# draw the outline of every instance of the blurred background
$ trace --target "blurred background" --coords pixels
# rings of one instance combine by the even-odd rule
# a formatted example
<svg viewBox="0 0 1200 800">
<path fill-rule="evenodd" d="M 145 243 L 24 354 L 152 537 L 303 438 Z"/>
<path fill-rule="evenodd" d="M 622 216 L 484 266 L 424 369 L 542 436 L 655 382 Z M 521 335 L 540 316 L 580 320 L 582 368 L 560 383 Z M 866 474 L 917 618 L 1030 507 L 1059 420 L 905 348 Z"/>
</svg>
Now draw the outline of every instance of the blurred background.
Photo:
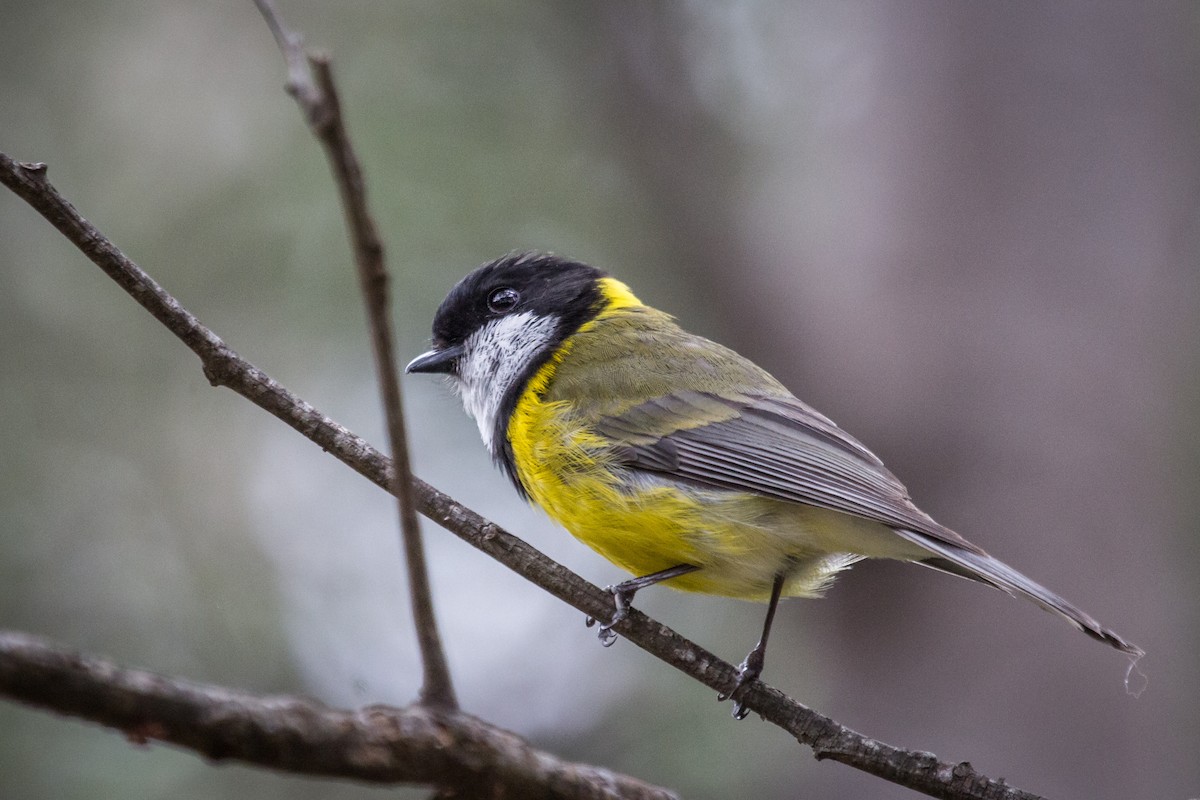
<svg viewBox="0 0 1200 800">
<path fill-rule="evenodd" d="M 1199 795 L 1200 513 L 1200 5 L 1190 2 L 1115 5 L 848 2 L 474 3 L 423 0 L 343 4 L 279 1 L 286 21 L 331 53 L 390 259 L 401 358 L 423 351 L 435 305 L 467 269 L 514 248 L 548 248 L 608 268 L 685 325 L 748 354 L 877 452 L 927 511 L 1145 647 L 1149 689 L 1136 701 L 1122 687 L 1126 660 L 1028 604 L 909 565 L 860 564 L 822 600 L 784 603 L 765 677 L 781 690 L 869 736 L 959 761 L 1041 795 L 1098 798 L 1185 798 Z M 320 450 L 231 392 L 209 388 L 193 355 L 7 190 L 0 204 L 0 623 L 153 670 L 263 692 L 303 693 L 342 706 L 412 701 L 419 676 L 392 501 Z M 379 445 L 384 439 L 360 303 L 336 194 L 320 151 L 285 92 L 282 58 L 250 2 L 12 2 L 0 2 L 0 151 L 50 164 L 50 179 L 102 230 L 235 349 L 323 411 Z M 699 798 L 912 797 L 909 791 L 825 762 L 755 717 L 735 724 L 711 693 L 624 642 L 603 650 L 577 614 L 430 523 L 425 530 L 443 636 L 464 707 L 565 757 L 602 764 Z M 396 792 L 207 763 L 161 746 L 137 748 L 115 733 L 0 702 L 0 798 L 358 798 Z M 521 502 L 489 462 L 472 423 L 440 382 L 419 376 L 404 385 L 417 473 L 602 586 L 624 576 Z M 639 607 L 735 663 L 754 642 L 762 607 L 659 590 L 638 595 Z"/>
</svg>

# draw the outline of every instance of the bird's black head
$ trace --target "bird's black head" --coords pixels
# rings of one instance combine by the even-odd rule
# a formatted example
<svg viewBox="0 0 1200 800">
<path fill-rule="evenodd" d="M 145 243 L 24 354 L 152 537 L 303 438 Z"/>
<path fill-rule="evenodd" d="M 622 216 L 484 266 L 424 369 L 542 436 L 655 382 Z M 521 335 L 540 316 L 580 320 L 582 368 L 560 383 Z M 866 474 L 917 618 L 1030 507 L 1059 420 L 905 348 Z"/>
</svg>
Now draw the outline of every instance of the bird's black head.
<svg viewBox="0 0 1200 800">
<path fill-rule="evenodd" d="M 410 362 L 405 372 L 443 373 L 452 377 L 467 411 L 476 421 L 486 446 L 523 496 L 528 495 L 517 474 L 507 431 L 509 421 L 518 399 L 531 378 L 550 358 L 563 341 L 602 311 L 606 300 L 600 281 L 606 273 L 582 263 L 540 253 L 511 254 L 479 267 L 460 281 L 441 304 L 433 321 L 433 349 Z"/>
<path fill-rule="evenodd" d="M 416 359 L 406 367 L 408 372 L 441 372 L 455 374 L 462 349 L 469 338 L 490 323 L 504 317 L 522 314 L 532 318 L 556 318 L 556 336 L 560 341 L 598 313 L 604 300 L 597 281 L 607 273 L 583 263 L 545 253 L 524 252 L 510 254 L 481 266 L 466 276 L 453 288 L 437 310 L 432 327 L 432 350 Z"/>
</svg>

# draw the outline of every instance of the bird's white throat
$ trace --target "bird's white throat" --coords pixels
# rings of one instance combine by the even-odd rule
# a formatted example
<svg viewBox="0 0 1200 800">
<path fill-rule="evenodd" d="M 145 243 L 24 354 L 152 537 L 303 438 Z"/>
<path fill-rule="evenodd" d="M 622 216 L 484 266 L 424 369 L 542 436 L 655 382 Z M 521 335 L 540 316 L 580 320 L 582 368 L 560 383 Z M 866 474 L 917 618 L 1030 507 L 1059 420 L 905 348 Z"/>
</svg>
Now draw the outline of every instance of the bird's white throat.
<svg viewBox="0 0 1200 800">
<path fill-rule="evenodd" d="M 495 441 L 497 415 L 504 400 L 532 359 L 552 342 L 559 320 L 558 316 L 545 316 L 524 312 L 498 318 L 486 324 L 465 340 L 463 354 L 458 363 L 457 382 L 465 409 L 476 421 L 483 441 L 494 456 L 502 443 Z"/>
</svg>

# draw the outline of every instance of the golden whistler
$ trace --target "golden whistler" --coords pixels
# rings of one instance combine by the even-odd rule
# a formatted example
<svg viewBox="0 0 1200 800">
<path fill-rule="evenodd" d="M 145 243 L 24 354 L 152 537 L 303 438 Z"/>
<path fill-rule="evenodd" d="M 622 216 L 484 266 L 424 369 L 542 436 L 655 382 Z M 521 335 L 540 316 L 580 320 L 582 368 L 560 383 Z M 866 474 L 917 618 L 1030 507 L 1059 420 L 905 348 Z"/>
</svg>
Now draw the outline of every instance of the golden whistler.
<svg viewBox="0 0 1200 800">
<path fill-rule="evenodd" d="M 767 602 L 763 634 L 740 667 L 735 695 L 762 672 L 768 635 L 781 596 L 818 597 L 841 571 L 865 556 L 908 561 L 979 582 L 1028 599 L 1091 636 L 1137 658 L 1142 651 L 1070 603 L 996 559 L 915 507 L 905 488 L 870 451 L 756 365 L 727 348 L 681 329 L 669 315 L 641 303 L 626 285 L 589 265 L 547 254 L 521 252 L 476 268 L 453 288 L 434 316 L 433 349 L 410 362 L 406 371 L 449 374 L 491 454 L 519 491 L 587 545 L 636 577 L 612 587 L 617 612 L 599 628 L 602 642 L 610 645 L 636 591 L 660 582 L 678 589 Z M 747 713 L 735 696 L 734 716 Z"/>
</svg>

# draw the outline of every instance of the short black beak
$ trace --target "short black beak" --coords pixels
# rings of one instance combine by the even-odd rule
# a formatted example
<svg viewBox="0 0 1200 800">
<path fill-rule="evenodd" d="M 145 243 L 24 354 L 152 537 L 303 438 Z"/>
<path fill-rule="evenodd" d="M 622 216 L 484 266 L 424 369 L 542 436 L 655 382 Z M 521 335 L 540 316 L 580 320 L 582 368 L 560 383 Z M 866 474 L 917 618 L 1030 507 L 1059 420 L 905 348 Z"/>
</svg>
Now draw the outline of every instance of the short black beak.
<svg viewBox="0 0 1200 800">
<path fill-rule="evenodd" d="M 456 374 L 458 359 L 463 355 L 464 349 L 462 345 L 455 345 L 441 349 L 431 350 L 413 359 L 405 368 L 405 373 L 433 373 Z"/>
</svg>

